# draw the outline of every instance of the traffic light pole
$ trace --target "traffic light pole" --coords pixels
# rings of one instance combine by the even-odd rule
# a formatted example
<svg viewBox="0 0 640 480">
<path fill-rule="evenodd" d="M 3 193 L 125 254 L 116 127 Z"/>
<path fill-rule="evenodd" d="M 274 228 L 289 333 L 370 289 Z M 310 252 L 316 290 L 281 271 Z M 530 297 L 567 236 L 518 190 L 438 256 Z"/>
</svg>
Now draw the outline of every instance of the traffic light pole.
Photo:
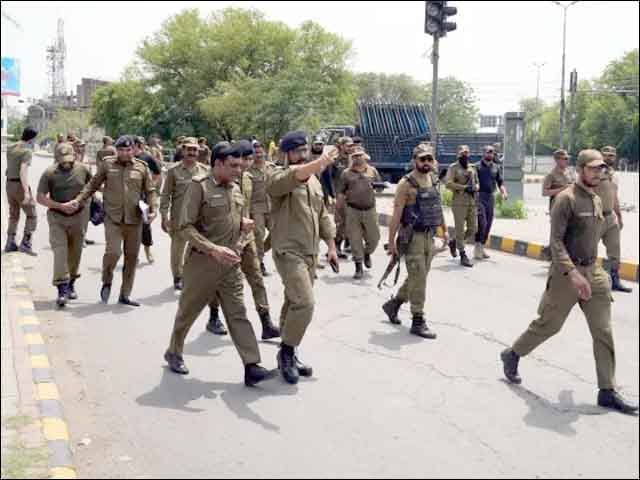
<svg viewBox="0 0 640 480">
<path fill-rule="evenodd" d="M 438 72 L 439 50 L 439 35 L 432 36 L 434 41 L 432 51 L 433 78 L 432 81 L 432 104 L 431 108 L 432 112 L 431 139 L 436 150 L 437 146 L 438 129 L 437 125 L 438 111 Z"/>
</svg>

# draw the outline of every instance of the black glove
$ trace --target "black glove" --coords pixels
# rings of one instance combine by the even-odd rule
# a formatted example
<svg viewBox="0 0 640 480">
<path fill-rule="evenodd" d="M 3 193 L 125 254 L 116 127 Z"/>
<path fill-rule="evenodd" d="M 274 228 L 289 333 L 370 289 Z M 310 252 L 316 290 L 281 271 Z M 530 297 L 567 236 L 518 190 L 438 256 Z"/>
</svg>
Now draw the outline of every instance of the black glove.
<svg viewBox="0 0 640 480">
<path fill-rule="evenodd" d="M 473 195 L 474 193 L 475 195 L 475 190 L 474 186 L 470 185 L 469 185 L 465 187 L 465 192 Z"/>
</svg>

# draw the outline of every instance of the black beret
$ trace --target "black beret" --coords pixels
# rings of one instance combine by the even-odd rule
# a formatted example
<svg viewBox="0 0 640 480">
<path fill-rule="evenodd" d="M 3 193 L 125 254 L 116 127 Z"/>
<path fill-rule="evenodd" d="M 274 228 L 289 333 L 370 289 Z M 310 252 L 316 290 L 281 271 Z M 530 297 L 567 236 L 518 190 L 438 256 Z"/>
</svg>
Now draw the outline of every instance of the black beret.
<svg viewBox="0 0 640 480">
<path fill-rule="evenodd" d="M 231 143 L 224 141 L 215 144 L 212 150 L 212 159 L 222 159 L 231 154 L 232 148 Z"/>
<path fill-rule="evenodd" d="M 27 126 L 23 131 L 21 138 L 25 142 L 29 141 L 33 139 L 38 135 L 38 131 L 36 130 L 32 127 Z"/>
<path fill-rule="evenodd" d="M 127 135 L 121 135 L 115 143 L 115 147 L 118 148 L 126 148 L 133 147 L 134 143 L 133 139 L 131 136 Z"/>
<path fill-rule="evenodd" d="M 234 145 L 235 149 L 237 149 L 241 157 L 242 156 L 249 156 L 255 154 L 254 149 L 251 142 L 248 140 L 240 140 Z"/>
<path fill-rule="evenodd" d="M 285 134 L 281 141 L 281 151 L 286 152 L 293 150 L 301 146 L 307 145 L 306 133 L 303 131 L 296 131 Z"/>
</svg>

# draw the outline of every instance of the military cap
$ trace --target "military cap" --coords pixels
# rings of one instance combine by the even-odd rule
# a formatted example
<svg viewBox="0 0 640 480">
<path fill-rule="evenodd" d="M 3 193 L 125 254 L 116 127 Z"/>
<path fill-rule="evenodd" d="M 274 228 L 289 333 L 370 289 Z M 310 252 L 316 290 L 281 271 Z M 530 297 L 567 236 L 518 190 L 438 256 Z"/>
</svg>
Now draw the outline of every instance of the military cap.
<svg viewBox="0 0 640 480">
<path fill-rule="evenodd" d="M 284 152 L 288 152 L 297 148 L 301 146 L 307 145 L 306 133 L 302 131 L 294 131 L 286 134 L 282 137 L 280 150 Z"/>
<path fill-rule="evenodd" d="M 118 148 L 126 148 L 133 147 L 134 143 L 132 137 L 128 135 L 121 135 L 115 143 L 115 147 Z"/>
<path fill-rule="evenodd" d="M 113 144 L 113 138 L 109 136 L 104 136 L 102 140 L 104 145 L 108 143 Z"/>
<path fill-rule="evenodd" d="M 316 136 L 315 136 L 313 140 L 313 144 L 320 144 L 324 145 L 325 143 L 324 139 L 322 136 L 318 135 Z"/>
<path fill-rule="evenodd" d="M 357 136 L 356 136 L 352 138 L 354 144 L 359 145 L 363 143 L 363 139 L 361 137 Z"/>
<path fill-rule="evenodd" d="M 605 164 L 602 155 L 598 150 L 592 149 L 581 150 L 577 157 L 576 166 L 582 168 L 586 166 L 591 167 L 597 167 Z"/>
<path fill-rule="evenodd" d="M 198 142 L 197 141 L 195 137 L 187 137 L 183 140 L 182 145 L 185 147 L 192 147 L 199 148 Z"/>
<path fill-rule="evenodd" d="M 212 150 L 212 157 L 215 161 L 215 159 L 222 159 L 231 154 L 233 149 L 230 143 L 225 141 L 223 141 L 215 144 Z"/>
<path fill-rule="evenodd" d="M 249 156 L 254 154 L 254 150 L 253 146 L 249 140 L 244 140 L 244 139 L 239 141 L 234 145 L 235 149 L 239 152 L 240 156 Z"/>
<path fill-rule="evenodd" d="M 354 143 L 353 139 L 352 138 L 347 136 L 342 136 L 344 137 L 340 137 L 337 141 L 337 145 L 341 145 L 339 146 L 346 145 L 350 145 Z"/>
<path fill-rule="evenodd" d="M 458 154 L 465 150 L 468 151 L 470 150 L 468 145 L 459 145 L 457 148 L 457 152 Z"/>
<path fill-rule="evenodd" d="M 556 159 L 563 157 L 568 156 L 568 152 L 564 149 L 558 149 L 553 152 L 553 158 Z"/>
<path fill-rule="evenodd" d="M 365 151 L 362 147 L 356 147 L 356 148 L 352 154 L 350 155 L 353 157 L 357 157 L 364 156 L 364 157 L 368 162 L 370 159 L 370 157 Z"/>
<path fill-rule="evenodd" d="M 611 146 L 606 146 L 601 149 L 601 153 L 604 154 L 611 154 L 616 155 L 617 153 L 617 151 L 615 147 Z"/>
<path fill-rule="evenodd" d="M 37 136 L 39 132 L 34 128 L 29 126 L 25 128 L 24 129 L 22 133 L 21 140 L 27 142 L 31 140 Z"/>
<path fill-rule="evenodd" d="M 413 156 L 414 158 L 418 158 L 425 157 L 429 155 L 434 158 L 434 151 L 432 147 L 432 146 L 425 144 L 418 144 L 413 150 Z"/>
</svg>

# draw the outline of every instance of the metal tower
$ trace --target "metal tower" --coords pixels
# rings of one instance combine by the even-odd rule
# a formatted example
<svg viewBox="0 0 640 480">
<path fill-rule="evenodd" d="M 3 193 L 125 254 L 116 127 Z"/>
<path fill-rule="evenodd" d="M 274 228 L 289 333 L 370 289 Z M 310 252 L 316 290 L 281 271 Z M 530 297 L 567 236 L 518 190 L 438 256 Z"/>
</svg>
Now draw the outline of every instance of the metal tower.
<svg viewBox="0 0 640 480">
<path fill-rule="evenodd" d="M 52 102 L 63 102 L 66 95 L 65 74 L 65 70 L 66 48 L 64 38 L 64 23 L 62 19 L 58 19 L 57 28 L 57 36 L 54 43 L 46 49 L 47 55 L 47 60 L 49 87 L 49 94 Z"/>
</svg>

